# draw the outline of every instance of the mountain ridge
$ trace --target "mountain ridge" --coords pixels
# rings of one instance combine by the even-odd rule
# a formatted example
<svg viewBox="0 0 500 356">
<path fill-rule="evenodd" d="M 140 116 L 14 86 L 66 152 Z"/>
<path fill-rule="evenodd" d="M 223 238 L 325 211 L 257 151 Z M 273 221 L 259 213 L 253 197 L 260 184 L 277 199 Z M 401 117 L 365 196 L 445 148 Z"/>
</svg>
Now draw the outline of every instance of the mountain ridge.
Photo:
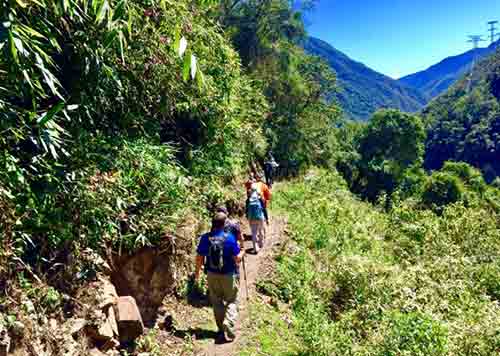
<svg viewBox="0 0 500 356">
<path fill-rule="evenodd" d="M 470 71 L 474 63 L 483 58 L 493 53 L 500 44 L 498 41 L 487 47 L 472 49 L 461 54 L 450 56 L 431 66 L 424 70 L 398 78 L 399 82 L 407 86 L 411 87 L 420 91 L 430 100 L 444 93 L 466 73 Z"/>
<path fill-rule="evenodd" d="M 302 44 L 306 52 L 323 58 L 337 74 L 339 85 L 339 91 L 332 94 L 332 99 L 337 100 L 348 116 L 354 119 L 366 120 L 377 110 L 383 108 L 396 108 L 408 112 L 415 112 L 421 110 L 427 102 L 427 99 L 420 91 L 401 83 L 396 80 L 374 70 L 359 61 L 354 60 L 325 41 L 314 37 L 310 37 Z"/>
</svg>

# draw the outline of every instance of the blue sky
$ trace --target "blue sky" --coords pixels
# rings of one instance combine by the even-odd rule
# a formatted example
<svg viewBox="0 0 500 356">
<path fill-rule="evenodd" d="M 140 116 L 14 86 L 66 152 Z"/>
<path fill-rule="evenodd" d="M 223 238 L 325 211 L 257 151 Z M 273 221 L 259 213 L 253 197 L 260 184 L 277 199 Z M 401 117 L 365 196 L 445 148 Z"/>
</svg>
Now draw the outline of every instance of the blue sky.
<svg viewBox="0 0 500 356">
<path fill-rule="evenodd" d="M 471 48 L 471 44 L 466 42 L 468 35 L 483 34 L 487 39 L 488 20 L 500 20 L 500 0 L 320 0 L 315 11 L 308 15 L 308 31 L 310 35 L 323 39 L 352 58 L 362 62 L 374 69 L 395 78 L 424 69 L 451 55 L 459 54 Z M 486 46 L 489 42 L 482 42 L 482 46 Z"/>
</svg>

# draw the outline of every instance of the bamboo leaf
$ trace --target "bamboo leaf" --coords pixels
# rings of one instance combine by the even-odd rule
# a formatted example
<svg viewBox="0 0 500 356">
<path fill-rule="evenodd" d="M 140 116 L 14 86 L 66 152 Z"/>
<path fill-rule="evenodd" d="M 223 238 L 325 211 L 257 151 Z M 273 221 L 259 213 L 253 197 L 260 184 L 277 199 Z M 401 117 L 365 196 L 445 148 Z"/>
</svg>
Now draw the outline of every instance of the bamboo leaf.
<svg viewBox="0 0 500 356">
<path fill-rule="evenodd" d="M 98 10 L 102 5 L 102 1 L 105 1 L 103 0 L 94 0 L 90 3 L 92 3 L 92 8 L 95 14 L 97 14 Z"/>
<path fill-rule="evenodd" d="M 20 0 L 16 0 L 17 4 L 23 8 L 26 8 L 27 6 L 27 5 L 24 1 Z"/>
<path fill-rule="evenodd" d="M 178 53 L 178 50 L 180 46 L 180 34 L 179 30 L 175 30 L 174 37 L 174 39 L 173 48 L 176 53 Z"/>
<path fill-rule="evenodd" d="M 42 7 L 43 7 L 47 6 L 45 4 L 38 0 L 28 0 Z"/>
<path fill-rule="evenodd" d="M 111 46 L 115 39 L 118 34 L 118 29 L 117 31 L 116 29 L 112 31 L 107 33 L 106 37 L 104 41 L 104 46 L 107 48 Z"/>
<path fill-rule="evenodd" d="M 19 29 L 26 33 L 27 34 L 37 38 L 44 39 L 46 39 L 46 37 L 37 31 L 32 28 L 28 26 L 23 25 L 19 25 Z"/>
<path fill-rule="evenodd" d="M 19 59 L 17 50 L 16 46 L 14 42 L 14 38 L 12 33 L 9 29 L 8 34 L 10 49 L 10 51 L 15 63 L 18 64 L 19 64 Z"/>
<path fill-rule="evenodd" d="M 61 111 L 64 107 L 65 103 L 61 101 L 57 104 L 53 106 L 50 110 L 45 113 L 37 120 L 38 124 L 42 127 L 44 126 L 55 117 L 55 115 Z"/>
<path fill-rule="evenodd" d="M 119 39 L 120 49 L 120 53 L 123 64 L 125 64 L 124 53 L 124 44 L 125 38 L 124 40 L 123 32 L 121 31 L 119 31 L 118 35 Z"/>
<path fill-rule="evenodd" d="M 184 58 L 183 65 L 183 80 L 186 82 L 189 78 L 190 72 L 191 60 L 190 55 L 186 55 Z"/>
<path fill-rule="evenodd" d="M 42 74 L 46 83 L 49 87 L 50 88 L 52 93 L 60 98 L 64 100 L 62 96 L 58 91 L 56 85 L 60 85 L 57 79 L 52 73 L 42 66 L 39 66 L 42 72 Z"/>
<path fill-rule="evenodd" d="M 110 9 L 109 4 L 107 0 L 103 0 L 103 1 L 97 13 L 96 20 L 95 22 L 98 23 L 102 22 L 106 17 Z"/>
<path fill-rule="evenodd" d="M 20 38 L 14 37 L 13 38 L 13 39 L 15 46 L 17 49 L 18 53 L 21 53 L 23 56 L 25 53 L 25 51 L 23 43 Z"/>
<path fill-rule="evenodd" d="M 127 25 L 128 35 L 131 36 L 132 36 L 132 21 L 133 23 L 132 13 L 130 10 L 128 13 Z"/>
<path fill-rule="evenodd" d="M 201 91 L 203 88 L 205 84 L 205 81 L 204 76 L 200 69 L 198 67 L 196 78 L 197 85 L 199 90 Z"/>
<path fill-rule="evenodd" d="M 33 85 L 26 70 L 23 70 L 22 73 L 26 81 L 32 89 L 34 89 Z"/>
</svg>

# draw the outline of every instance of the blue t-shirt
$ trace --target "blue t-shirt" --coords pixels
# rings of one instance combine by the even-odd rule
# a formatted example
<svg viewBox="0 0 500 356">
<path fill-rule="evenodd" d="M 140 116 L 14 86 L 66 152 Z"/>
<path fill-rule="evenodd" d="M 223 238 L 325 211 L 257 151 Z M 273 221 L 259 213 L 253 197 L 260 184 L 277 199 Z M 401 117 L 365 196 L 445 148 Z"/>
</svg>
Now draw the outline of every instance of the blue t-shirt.
<svg viewBox="0 0 500 356">
<path fill-rule="evenodd" d="M 226 233 L 227 237 L 224 243 L 224 248 L 223 255 L 224 265 L 222 270 L 222 274 L 237 274 L 237 269 L 236 265 L 234 261 L 234 257 L 240 253 L 240 248 L 238 244 L 235 236 L 231 233 Z M 224 230 L 214 231 L 201 236 L 201 238 L 197 250 L 198 255 L 202 256 L 207 257 L 209 253 L 210 244 L 209 237 L 218 236 L 224 235 Z M 207 270 L 211 272 L 220 273 L 219 271 L 213 270 L 207 265 Z"/>
</svg>

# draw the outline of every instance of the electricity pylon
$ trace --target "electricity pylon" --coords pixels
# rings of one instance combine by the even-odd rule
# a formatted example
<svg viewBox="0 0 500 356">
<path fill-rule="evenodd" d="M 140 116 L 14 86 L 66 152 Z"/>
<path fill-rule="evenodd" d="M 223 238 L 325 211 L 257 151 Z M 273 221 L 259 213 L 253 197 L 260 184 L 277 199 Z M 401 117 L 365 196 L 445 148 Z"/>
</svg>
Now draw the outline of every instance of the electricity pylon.
<svg viewBox="0 0 500 356">
<path fill-rule="evenodd" d="M 488 24 L 490 26 L 489 30 L 490 34 L 490 39 L 491 43 L 495 42 L 497 38 L 499 35 L 497 32 L 497 27 L 496 25 L 500 22 L 495 20 L 493 21 L 489 21 Z"/>
<path fill-rule="evenodd" d="M 473 44 L 473 48 L 476 49 L 479 47 L 479 43 L 486 41 L 481 37 L 483 36 L 477 35 L 470 35 L 469 38 L 468 42 Z"/>
</svg>

